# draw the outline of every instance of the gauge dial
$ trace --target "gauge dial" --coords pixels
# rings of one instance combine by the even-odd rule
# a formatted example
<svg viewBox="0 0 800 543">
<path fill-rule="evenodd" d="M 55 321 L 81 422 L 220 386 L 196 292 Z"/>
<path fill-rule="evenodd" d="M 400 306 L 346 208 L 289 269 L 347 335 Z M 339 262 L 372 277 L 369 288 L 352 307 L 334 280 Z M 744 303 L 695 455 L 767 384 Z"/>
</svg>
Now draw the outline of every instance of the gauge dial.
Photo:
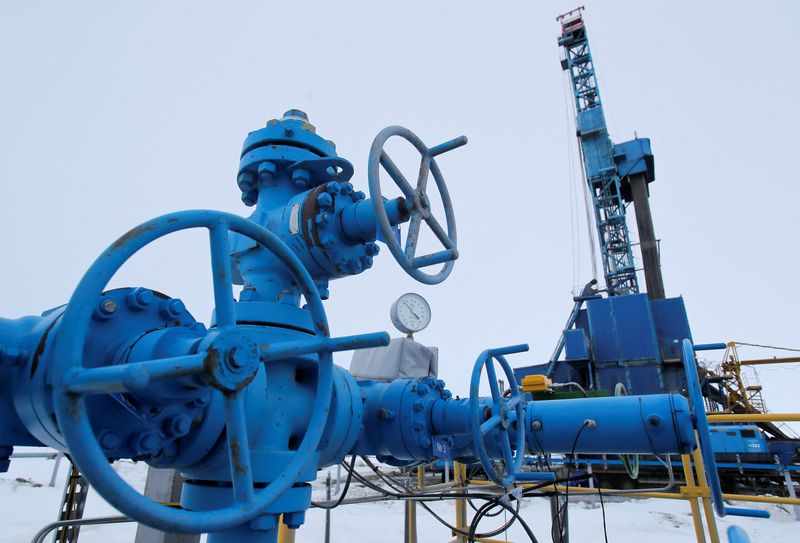
<svg viewBox="0 0 800 543">
<path fill-rule="evenodd" d="M 420 331 L 427 327 L 431 319 L 431 310 L 427 301 L 421 295 L 414 293 L 405 293 L 391 307 L 390 314 L 392 322 L 397 329 L 403 333 L 410 334 Z"/>
</svg>

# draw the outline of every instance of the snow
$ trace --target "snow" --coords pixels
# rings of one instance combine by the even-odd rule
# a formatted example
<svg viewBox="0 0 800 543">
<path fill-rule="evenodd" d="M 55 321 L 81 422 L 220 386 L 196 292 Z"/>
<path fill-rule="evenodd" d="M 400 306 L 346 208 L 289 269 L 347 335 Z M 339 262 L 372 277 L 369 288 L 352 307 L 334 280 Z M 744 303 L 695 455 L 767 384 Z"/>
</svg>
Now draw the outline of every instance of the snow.
<svg viewBox="0 0 800 543">
<path fill-rule="evenodd" d="M 47 487 L 55 460 L 22 458 L 12 460 L 10 472 L 0 475 L 0 499 L 3 505 L 3 527 L 0 531 L 0 543 L 24 543 L 29 541 L 40 528 L 56 519 L 63 489 L 68 473 L 68 462 L 62 461 L 54 488 Z M 696 541 L 688 503 L 680 500 L 605 499 L 605 507 L 609 542 L 675 543 Z M 331 541 L 356 543 L 380 541 L 401 543 L 403 539 L 403 503 L 393 501 L 343 506 L 331 511 Z M 724 542 L 726 528 L 735 523 L 745 529 L 754 543 L 762 542 L 775 543 L 800 541 L 800 526 L 790 507 L 762 504 L 748 504 L 744 506 L 768 509 L 772 515 L 770 520 L 729 517 L 716 520 Z M 603 542 L 603 524 L 599 502 L 586 497 L 571 498 L 569 508 L 570 537 L 573 542 Z M 80 543 L 132 543 L 136 532 L 135 523 L 107 526 L 86 526 L 81 529 Z M 544 497 L 524 501 L 521 514 L 541 543 L 550 541 L 550 504 Z M 450 531 L 419 507 L 418 512 L 418 536 L 421 543 L 443 543 L 452 539 Z M 312 509 L 307 513 L 307 522 L 297 533 L 296 543 L 317 543 L 323 541 L 325 514 L 324 510 Z M 147 465 L 122 460 L 113 466 L 134 488 L 143 489 Z M 103 516 L 119 514 L 96 493 L 90 490 L 85 516 Z M 454 522 L 455 515 L 453 502 L 432 502 L 431 509 L 450 522 Z M 501 534 L 495 539 L 524 543 L 528 540 L 522 527 L 515 525 L 505 534 Z M 323 482 L 327 472 L 323 469 L 315 486 L 315 499 L 323 499 Z M 372 492 L 353 483 L 348 496 L 364 496 Z M 481 526 L 481 530 L 500 525 L 503 521 L 502 515 L 496 519 L 487 519 Z M 17 448 L 14 452 L 35 452 L 43 449 Z M 330 473 L 335 477 L 335 468 Z"/>
</svg>

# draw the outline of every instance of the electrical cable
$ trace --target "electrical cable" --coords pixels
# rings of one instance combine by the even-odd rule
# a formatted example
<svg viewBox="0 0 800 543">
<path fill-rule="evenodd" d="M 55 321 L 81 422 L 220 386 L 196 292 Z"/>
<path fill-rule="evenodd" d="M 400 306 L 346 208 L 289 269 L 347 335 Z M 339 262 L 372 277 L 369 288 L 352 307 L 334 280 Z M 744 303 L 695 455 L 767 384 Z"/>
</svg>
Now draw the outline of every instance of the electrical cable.
<svg viewBox="0 0 800 543">
<path fill-rule="evenodd" d="M 603 526 L 604 539 L 605 543 L 608 543 L 607 525 L 606 520 L 606 515 L 604 505 L 603 493 L 598 480 L 593 474 L 593 477 L 597 486 L 598 493 L 600 501 Z"/>
<path fill-rule="evenodd" d="M 362 457 L 368 467 L 390 486 L 398 490 L 402 489 L 406 494 L 410 494 L 410 489 L 401 482 L 393 478 L 387 474 L 382 473 L 379 468 L 366 458 Z M 465 536 L 469 534 L 450 524 L 435 512 L 423 501 L 419 500 L 420 505 L 439 522 L 456 533 Z M 506 530 L 514 524 L 515 520 L 512 516 L 512 519 L 498 529 L 491 532 L 481 533 L 476 537 L 485 538 L 490 538 Z M 489 498 L 478 498 L 483 499 L 489 501 Z M 491 496 L 492 500 L 496 496 Z M 443 496 L 448 494 L 441 493 Z"/>
<path fill-rule="evenodd" d="M 351 455 L 351 460 L 348 468 L 347 466 L 348 474 L 344 486 L 340 495 L 336 501 L 334 501 L 332 505 L 327 502 L 312 502 L 312 505 L 319 508 L 328 510 L 333 509 L 341 505 L 348 491 L 352 479 L 352 475 L 355 470 L 354 467 L 356 459 L 356 455 Z"/>
</svg>

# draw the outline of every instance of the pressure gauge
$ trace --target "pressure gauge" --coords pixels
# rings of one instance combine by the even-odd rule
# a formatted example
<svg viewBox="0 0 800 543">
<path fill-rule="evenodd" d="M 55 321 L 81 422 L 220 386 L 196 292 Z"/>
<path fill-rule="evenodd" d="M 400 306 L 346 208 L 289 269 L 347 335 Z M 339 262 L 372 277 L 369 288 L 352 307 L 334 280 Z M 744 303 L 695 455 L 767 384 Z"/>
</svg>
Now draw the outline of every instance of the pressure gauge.
<svg viewBox="0 0 800 543">
<path fill-rule="evenodd" d="M 393 325 L 400 331 L 409 335 L 422 330 L 427 327 L 431 319 L 431 310 L 427 301 L 421 295 L 414 293 L 405 293 L 391 306 L 390 315 Z"/>
</svg>

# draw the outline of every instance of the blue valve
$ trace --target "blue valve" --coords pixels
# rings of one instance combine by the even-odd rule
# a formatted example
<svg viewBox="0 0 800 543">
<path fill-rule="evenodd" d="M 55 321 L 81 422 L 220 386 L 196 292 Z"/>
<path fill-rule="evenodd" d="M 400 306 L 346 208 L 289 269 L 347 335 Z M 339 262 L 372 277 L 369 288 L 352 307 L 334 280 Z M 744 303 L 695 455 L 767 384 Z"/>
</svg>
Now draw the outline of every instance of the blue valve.
<svg viewBox="0 0 800 543">
<path fill-rule="evenodd" d="M 473 369 L 470 385 L 470 429 L 477 455 L 488 477 L 499 486 L 507 487 L 517 481 L 555 480 L 553 473 L 521 472 L 525 448 L 525 432 L 524 403 L 512 369 L 504 355 L 525 352 L 530 348 L 527 344 L 487 350 L 479 355 Z M 482 402 L 479 392 L 481 376 L 485 367 L 491 391 L 490 406 Z M 499 364 L 505 374 L 511 394 L 506 398 L 498 387 L 497 376 L 494 366 L 495 361 Z M 502 457 L 499 470 L 497 463 L 492 461 L 486 447 L 486 437 L 499 444 Z M 514 442 L 513 450 L 511 444 L 513 438 Z"/>
<path fill-rule="evenodd" d="M 727 515 L 763 518 L 769 518 L 769 512 L 763 510 L 743 508 L 727 507 L 724 502 L 718 471 L 711 441 L 711 437 L 695 359 L 695 354 L 693 346 L 690 340 L 684 339 L 682 343 L 682 357 L 687 380 L 687 389 L 698 436 L 700 450 L 705 468 L 706 478 L 708 482 L 715 511 L 721 518 Z M 712 344 L 714 348 L 718 348 L 716 344 Z"/>
<path fill-rule="evenodd" d="M 391 126 L 384 129 L 376 136 L 371 147 L 368 164 L 368 174 L 370 195 L 381 234 L 394 258 L 407 273 L 424 284 L 438 284 L 445 280 L 452 271 L 454 262 L 458 258 L 456 224 L 453 207 L 445 181 L 435 159 L 438 155 L 465 145 L 468 138 L 462 136 L 433 147 L 429 148 L 412 132 L 405 127 Z M 404 196 L 410 210 L 410 220 L 404 248 L 395 236 L 383 202 L 380 179 L 380 166 L 385 169 Z M 416 187 L 412 187 L 384 149 L 385 142 L 392 136 L 398 136 L 410 142 L 421 153 L 421 162 Z M 426 223 L 443 246 L 443 250 L 422 256 L 416 256 L 420 230 L 422 221 Z M 427 189 L 428 177 L 432 174 L 441 196 L 445 212 L 446 231 L 432 213 Z M 427 273 L 421 269 L 438 264 L 445 264 L 438 273 Z"/>
<path fill-rule="evenodd" d="M 55 342 L 53 395 L 56 415 L 71 456 L 81 471 L 106 500 L 128 516 L 164 531 L 190 533 L 217 531 L 241 525 L 264 511 L 296 482 L 315 456 L 324 431 L 332 396 L 333 380 L 332 351 L 388 344 L 389 338 L 385 333 L 331 339 L 321 299 L 313 280 L 298 258 L 278 237 L 255 223 L 234 215 L 215 211 L 185 211 L 159 217 L 140 225 L 118 239 L 91 266 L 78 285 L 66 309 Z M 222 392 L 224 399 L 224 419 L 233 496 L 233 502 L 211 510 L 193 511 L 164 506 L 145 497 L 129 486 L 109 465 L 106 454 L 94 434 L 86 408 L 87 397 L 94 394 L 138 391 L 156 381 L 194 376 L 201 382 Z M 209 229 L 213 278 L 216 324 L 201 342 L 195 354 L 110 366 L 91 368 L 84 365 L 83 352 L 93 312 L 109 280 L 132 255 L 156 239 L 178 231 L 193 228 Z M 263 489 L 255 490 L 245 414 L 245 391 L 262 363 L 315 352 L 318 356 L 314 404 L 305 434 L 284 470 Z M 307 302 L 315 333 L 307 339 L 267 345 L 254 344 L 236 322 L 228 231 L 246 236 L 273 253 L 287 268 Z"/>
</svg>

